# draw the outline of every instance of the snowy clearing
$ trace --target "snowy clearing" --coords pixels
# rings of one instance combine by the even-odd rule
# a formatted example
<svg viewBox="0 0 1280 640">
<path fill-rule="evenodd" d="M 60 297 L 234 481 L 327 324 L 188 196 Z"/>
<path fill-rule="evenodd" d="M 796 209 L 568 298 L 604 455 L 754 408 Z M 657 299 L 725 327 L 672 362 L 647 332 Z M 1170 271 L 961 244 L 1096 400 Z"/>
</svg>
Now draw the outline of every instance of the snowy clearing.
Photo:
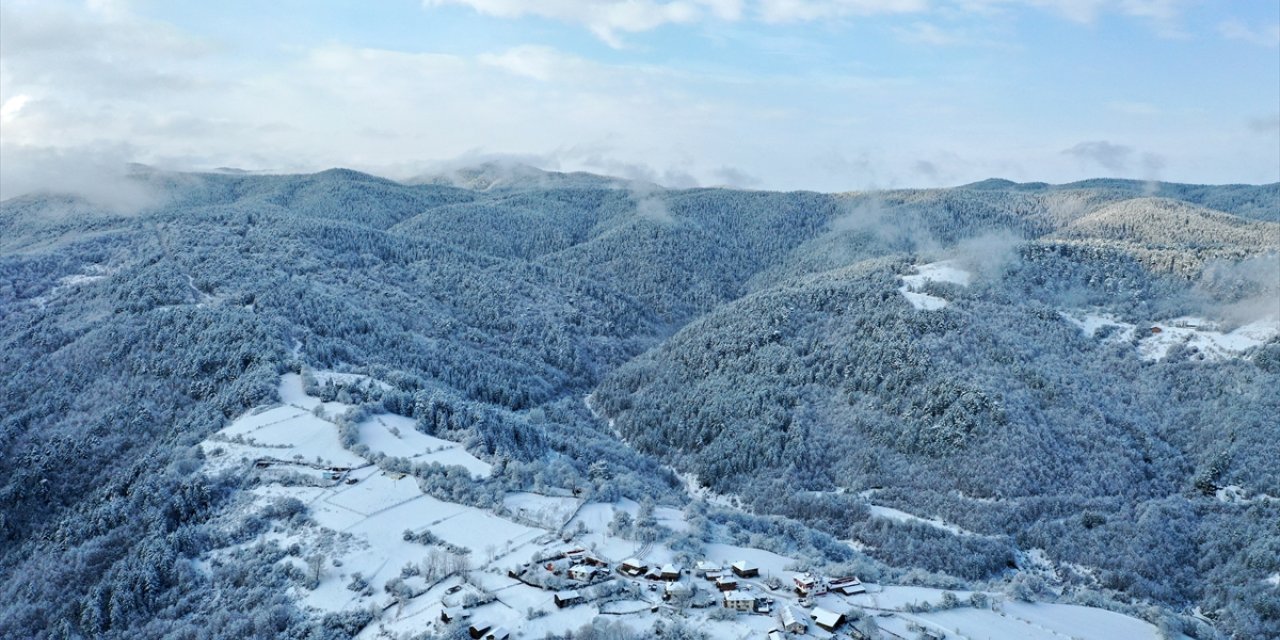
<svg viewBox="0 0 1280 640">
<path fill-rule="evenodd" d="M 954 261 L 947 260 L 915 266 L 916 273 L 900 276 L 904 283 L 898 290 L 916 309 L 927 310 L 935 310 L 943 308 L 949 304 L 948 300 L 918 291 L 929 281 L 955 284 L 961 286 L 969 286 L 972 281 L 972 273 L 958 267 Z"/>
<path fill-rule="evenodd" d="M 1103 328 L 1114 327 L 1115 331 L 1104 339 L 1108 342 L 1125 343 L 1138 336 L 1137 352 L 1141 360 L 1158 361 L 1165 358 L 1178 345 L 1193 351 L 1192 360 L 1217 361 L 1235 357 L 1250 349 L 1264 344 L 1280 335 L 1280 317 L 1274 316 L 1252 322 L 1228 332 L 1219 331 L 1219 323 L 1201 318 L 1188 316 L 1157 322 L 1141 327 L 1118 319 L 1111 314 L 1083 311 L 1063 312 L 1059 315 L 1081 329 L 1087 337 L 1095 337 Z"/>
<path fill-rule="evenodd" d="M 488 478 L 492 471 L 492 466 L 467 452 L 460 443 L 445 440 L 424 434 L 416 430 L 416 424 L 413 419 L 392 414 L 377 414 L 357 424 L 358 440 L 372 451 L 389 456 L 408 458 L 415 461 L 434 462 L 444 465 L 455 465 L 465 467 L 474 477 Z"/>
<path fill-rule="evenodd" d="M 873 517 L 879 517 L 902 522 L 920 522 L 957 535 L 981 535 L 937 519 L 926 518 L 888 507 L 872 504 L 868 504 L 868 510 Z"/>
</svg>

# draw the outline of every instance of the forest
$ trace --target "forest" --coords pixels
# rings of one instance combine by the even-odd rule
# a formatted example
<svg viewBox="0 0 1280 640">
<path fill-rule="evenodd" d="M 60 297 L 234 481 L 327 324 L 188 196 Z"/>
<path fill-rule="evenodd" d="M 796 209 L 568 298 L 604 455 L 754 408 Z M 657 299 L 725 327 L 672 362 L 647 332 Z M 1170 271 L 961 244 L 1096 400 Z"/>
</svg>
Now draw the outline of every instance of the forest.
<svg viewBox="0 0 1280 640">
<path fill-rule="evenodd" d="M 288 549 L 244 544 L 237 561 L 205 573 L 194 568 L 202 553 L 252 540 L 273 521 L 306 517 L 289 503 L 236 531 L 211 525 L 244 479 L 206 476 L 197 444 L 252 407 L 273 402 L 280 374 L 312 368 L 364 373 L 388 384 L 387 389 L 342 390 L 355 404 L 412 418 L 422 433 L 447 436 L 503 470 L 486 486 L 440 468 L 411 470 L 437 493 L 471 505 L 532 486 L 589 487 L 597 496 L 689 505 L 678 472 L 717 494 L 735 496 L 751 515 L 706 510 L 706 530 L 808 548 L 828 562 L 949 588 L 1015 582 L 1035 549 L 1063 568 L 1055 597 L 1161 611 L 1197 633 L 1196 610 L 1226 639 L 1280 637 L 1280 593 L 1266 578 L 1280 573 L 1280 395 L 1280 338 L 1269 332 L 1227 355 L 1199 347 L 1198 317 L 1220 334 L 1280 321 L 1280 184 L 1207 186 L 1102 179 L 1056 186 L 991 180 L 956 188 L 832 194 L 659 187 L 597 176 L 526 171 L 502 181 L 483 165 L 459 178 L 401 183 L 342 169 L 303 175 L 175 173 L 139 168 L 129 179 L 158 194 L 156 206 L 122 213 L 61 194 L 26 195 L 0 203 L 0 608 L 0 636 L 49 638 L 346 638 L 368 620 L 313 616 L 286 597 L 275 561 Z M 961 531 L 872 517 L 866 499 L 949 523 Z M 904 280 L 940 262 L 956 266 L 966 281 Z M 607 624 L 565 637 L 627 637 Z M 1111 323 L 1087 332 L 1071 319 L 1090 314 Z M 1192 335 L 1156 353 L 1151 342 Z M 867 550 L 855 553 L 833 540 L 857 540 Z M 680 626 L 669 637 L 698 637 Z"/>
</svg>

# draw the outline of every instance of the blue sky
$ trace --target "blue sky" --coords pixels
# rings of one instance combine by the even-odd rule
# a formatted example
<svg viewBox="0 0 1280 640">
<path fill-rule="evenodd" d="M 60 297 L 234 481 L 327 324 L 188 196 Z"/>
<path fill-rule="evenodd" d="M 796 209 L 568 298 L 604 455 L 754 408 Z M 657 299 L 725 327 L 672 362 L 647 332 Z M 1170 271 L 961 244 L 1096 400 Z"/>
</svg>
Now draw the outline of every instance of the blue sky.
<svg viewBox="0 0 1280 640">
<path fill-rule="evenodd" d="M 1059 182 L 1101 176 L 1214 183 L 1280 181 L 1280 3 L 1262 0 L 495 0 L 221 2 L 0 0 L 0 176 L 5 197 L 133 161 L 180 169 L 228 166 L 267 171 L 307 171 L 342 165 L 400 178 L 491 158 L 509 158 L 550 169 L 594 171 L 682 186 L 723 184 L 751 188 L 839 190 L 959 184 L 990 177 Z"/>
</svg>

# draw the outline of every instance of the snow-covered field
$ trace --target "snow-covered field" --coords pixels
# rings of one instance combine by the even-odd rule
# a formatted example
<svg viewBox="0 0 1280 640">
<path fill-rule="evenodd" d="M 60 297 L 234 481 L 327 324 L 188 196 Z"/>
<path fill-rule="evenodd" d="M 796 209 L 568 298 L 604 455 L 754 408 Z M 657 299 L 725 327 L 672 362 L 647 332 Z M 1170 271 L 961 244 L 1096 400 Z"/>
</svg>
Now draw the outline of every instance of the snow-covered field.
<svg viewBox="0 0 1280 640">
<path fill-rule="evenodd" d="M 919 522 L 959 535 L 980 535 L 937 519 L 925 518 L 885 506 L 870 504 L 867 509 L 872 516 L 885 518 L 901 522 Z"/>
<path fill-rule="evenodd" d="M 624 559 L 635 557 L 651 567 L 707 561 L 726 568 L 741 560 L 758 567 L 760 577 L 739 579 L 739 590 L 774 602 L 775 613 L 783 605 L 801 606 L 789 583 L 804 559 L 739 545 L 707 543 L 697 559 L 677 553 L 661 542 L 643 543 L 610 531 L 617 514 L 624 511 L 634 520 L 643 510 L 634 500 L 588 504 L 573 496 L 512 492 L 503 497 L 501 512 L 445 501 L 423 493 L 413 476 L 383 470 L 340 445 L 334 418 L 352 407 L 306 395 L 300 375 L 288 374 L 281 379 L 282 404 L 249 412 L 203 443 L 211 469 L 258 474 L 259 484 L 247 492 L 238 508 L 224 516 L 229 527 L 283 498 L 297 499 L 307 506 L 307 520 L 267 530 L 255 541 L 299 546 L 299 552 L 281 561 L 314 578 L 314 584 L 291 587 L 301 604 L 321 612 L 368 611 L 377 613 L 358 638 L 400 638 L 442 628 L 441 611 L 465 605 L 471 621 L 508 629 L 514 638 L 533 638 L 575 630 L 601 616 L 642 632 L 664 619 L 677 618 L 715 638 L 759 638 L 780 624 L 775 614 L 741 613 L 722 619 L 719 591 L 685 565 L 679 579 L 706 608 L 689 608 L 685 601 L 663 602 L 664 583 L 624 576 L 612 570 Z M 966 607 L 927 613 L 908 613 L 907 606 L 941 602 L 943 591 L 919 587 L 867 585 L 868 593 L 856 596 L 822 595 L 813 603 L 832 611 L 864 610 L 883 630 L 911 638 L 922 627 L 944 632 L 947 638 L 978 640 L 1155 639 L 1155 627 L 1134 618 L 1086 607 L 1008 602 L 995 593 L 989 595 L 996 609 Z M 357 424 L 359 440 L 370 452 L 419 459 L 446 453 L 466 462 L 476 482 L 484 482 L 491 469 L 455 444 L 417 432 L 411 419 L 379 414 Z M 611 564 L 592 586 L 571 581 L 564 558 L 554 583 L 540 588 L 533 570 L 545 572 L 543 559 L 576 547 Z M 675 532 L 691 528 L 681 509 L 661 505 L 652 510 L 655 522 Z M 874 516 L 920 521 L 962 534 L 968 533 L 948 524 L 873 505 Z M 587 602 L 560 608 L 552 596 L 567 585 L 590 595 Z M 826 639 L 834 636 L 812 625 L 807 633 L 790 637 Z M 781 589 L 769 589 L 765 582 L 772 577 L 782 581 Z M 402 584 L 397 598 L 387 585 Z M 956 592 L 963 602 L 971 594 Z"/>
<path fill-rule="evenodd" d="M 1080 328 L 1085 335 L 1092 337 L 1105 327 L 1115 327 L 1114 332 L 1105 340 L 1123 343 L 1138 337 L 1137 352 L 1140 358 L 1147 361 L 1163 360 L 1174 347 L 1180 345 L 1194 351 L 1193 360 L 1214 361 L 1236 357 L 1249 349 L 1262 345 L 1280 335 L 1280 315 L 1254 321 L 1226 332 L 1221 331 L 1218 323 L 1202 318 L 1187 316 L 1154 323 L 1140 327 L 1120 320 L 1109 314 L 1083 311 L 1061 312 L 1063 317 Z"/>
<path fill-rule="evenodd" d="M 947 260 L 914 266 L 917 273 L 899 276 L 904 283 L 898 290 L 915 308 L 925 310 L 933 310 L 940 309 L 948 305 L 949 301 L 943 298 L 919 292 L 928 281 L 956 284 L 962 286 L 969 286 L 972 281 L 972 274 L 961 268 L 953 261 Z"/>
<path fill-rule="evenodd" d="M 460 443 L 445 440 L 424 434 L 416 430 L 415 421 L 409 418 L 392 414 L 377 414 L 359 423 L 357 427 L 359 441 L 369 447 L 371 451 L 390 456 L 408 458 L 415 461 L 434 462 L 444 465 L 455 465 L 465 467 L 474 477 L 485 478 L 491 474 L 492 466 L 465 451 Z"/>
</svg>

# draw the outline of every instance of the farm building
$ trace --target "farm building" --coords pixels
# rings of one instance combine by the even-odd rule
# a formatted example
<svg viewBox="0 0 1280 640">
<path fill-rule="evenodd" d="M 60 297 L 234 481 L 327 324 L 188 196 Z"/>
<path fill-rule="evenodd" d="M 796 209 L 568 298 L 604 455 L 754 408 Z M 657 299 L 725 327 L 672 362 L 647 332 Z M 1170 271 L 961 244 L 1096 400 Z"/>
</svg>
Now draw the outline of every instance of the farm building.
<svg viewBox="0 0 1280 640">
<path fill-rule="evenodd" d="M 565 591 L 555 593 L 553 597 L 556 607 L 563 608 L 582 603 L 584 599 L 580 592 L 575 590 Z"/>
<path fill-rule="evenodd" d="M 806 632 L 811 621 L 809 615 L 805 612 L 790 605 L 783 605 L 779 611 L 779 619 L 785 631 L 796 634 L 802 634 Z"/>
<path fill-rule="evenodd" d="M 668 583 L 665 587 L 663 596 L 667 599 L 677 599 L 686 598 L 693 594 L 691 586 L 682 582 L 674 581 Z"/>
<path fill-rule="evenodd" d="M 491 625 L 486 623 L 477 622 L 469 626 L 468 630 L 469 636 L 475 640 L 479 640 L 484 637 L 487 632 L 491 629 Z"/>
<path fill-rule="evenodd" d="M 599 568 L 608 568 L 609 562 L 593 556 L 587 555 L 582 558 L 581 563 Z"/>
<path fill-rule="evenodd" d="M 786 640 L 786 638 L 783 634 L 783 632 L 777 629 L 772 629 L 766 633 L 765 640 Z"/>
<path fill-rule="evenodd" d="M 510 632 L 503 627 L 498 627 L 484 636 L 485 640 L 510 640 L 511 636 Z"/>
<path fill-rule="evenodd" d="M 722 570 L 719 564 L 704 560 L 703 560 L 696 563 L 695 568 L 695 573 L 700 576 L 705 576 L 711 572 L 719 572 Z"/>
<path fill-rule="evenodd" d="M 819 607 L 815 607 L 812 612 L 812 618 L 817 626 L 831 633 L 844 622 L 844 615 L 839 613 L 830 611 Z"/>
<path fill-rule="evenodd" d="M 830 581 L 829 586 L 829 590 L 848 596 L 857 595 L 866 593 L 865 587 L 857 577 L 845 577 Z"/>
<path fill-rule="evenodd" d="M 466 620 L 471 616 L 471 612 L 463 609 L 460 607 L 447 607 L 441 610 L 440 620 L 445 623 L 449 623 L 457 619 Z"/>
<path fill-rule="evenodd" d="M 759 570 L 757 566 L 745 560 L 740 560 L 731 564 L 731 569 L 735 575 L 742 578 L 755 577 L 759 575 Z"/>
<path fill-rule="evenodd" d="M 590 582 L 596 575 L 598 571 L 596 567 L 584 564 L 576 565 L 569 567 L 568 574 L 571 579 L 583 582 Z"/>
<path fill-rule="evenodd" d="M 717 588 L 721 591 L 732 591 L 738 589 L 738 583 L 735 578 L 728 576 L 721 576 L 715 581 Z"/>
<path fill-rule="evenodd" d="M 634 558 L 625 559 L 619 568 L 620 572 L 633 577 L 637 577 L 644 574 L 648 567 L 639 560 Z"/>
<path fill-rule="evenodd" d="M 674 581 L 679 580 L 681 573 L 681 566 L 669 563 L 662 566 L 659 572 L 660 579 L 668 581 Z"/>
<path fill-rule="evenodd" d="M 747 592 L 736 591 L 729 591 L 724 593 L 723 599 L 725 607 L 739 611 L 749 612 L 755 607 L 755 597 Z"/>
</svg>

